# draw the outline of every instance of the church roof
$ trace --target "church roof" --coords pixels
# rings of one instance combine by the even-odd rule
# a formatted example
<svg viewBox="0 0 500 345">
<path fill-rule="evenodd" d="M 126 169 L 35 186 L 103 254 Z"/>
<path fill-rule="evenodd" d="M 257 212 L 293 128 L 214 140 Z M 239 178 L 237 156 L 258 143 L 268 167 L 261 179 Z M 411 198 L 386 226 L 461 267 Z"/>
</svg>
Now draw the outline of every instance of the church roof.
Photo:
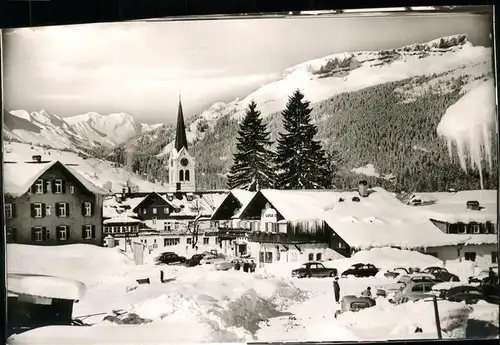
<svg viewBox="0 0 500 345">
<path fill-rule="evenodd" d="M 179 98 L 178 114 L 177 121 L 176 133 L 175 142 L 175 148 L 178 152 L 184 147 L 187 151 L 188 145 L 186 131 L 183 114 L 182 105 L 180 97 Z"/>
</svg>

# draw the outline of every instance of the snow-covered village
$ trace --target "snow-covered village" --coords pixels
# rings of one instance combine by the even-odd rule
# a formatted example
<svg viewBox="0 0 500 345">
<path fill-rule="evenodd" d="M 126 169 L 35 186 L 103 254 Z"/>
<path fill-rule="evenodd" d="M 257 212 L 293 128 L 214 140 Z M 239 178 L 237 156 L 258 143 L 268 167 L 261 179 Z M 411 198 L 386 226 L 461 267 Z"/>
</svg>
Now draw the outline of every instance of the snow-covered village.
<svg viewBox="0 0 500 345">
<path fill-rule="evenodd" d="M 368 341 L 428 339 L 499 338 L 497 118 L 490 13 L 435 14 L 363 17 L 363 22 L 342 14 L 315 18 L 248 19 L 165 22 L 114 23 L 10 30 L 4 33 L 5 109 L 3 116 L 3 163 L 5 236 L 7 240 L 8 344 L 89 344 L 324 341 Z M 338 42 L 312 43 L 309 35 L 335 32 L 345 32 Z M 277 43 L 293 32 L 298 41 Z"/>
</svg>

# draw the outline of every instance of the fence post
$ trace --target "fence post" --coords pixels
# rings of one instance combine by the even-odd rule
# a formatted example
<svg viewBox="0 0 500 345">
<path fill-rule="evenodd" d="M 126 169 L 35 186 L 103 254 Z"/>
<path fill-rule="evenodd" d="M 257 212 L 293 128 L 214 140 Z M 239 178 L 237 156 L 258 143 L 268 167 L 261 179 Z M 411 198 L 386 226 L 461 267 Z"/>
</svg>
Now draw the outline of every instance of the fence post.
<svg viewBox="0 0 500 345">
<path fill-rule="evenodd" d="M 437 297 L 435 296 L 433 296 L 433 304 L 434 308 L 435 320 L 437 331 L 437 333 L 438 339 L 442 339 L 442 334 L 440 322 L 438 307 L 437 301 Z"/>
</svg>

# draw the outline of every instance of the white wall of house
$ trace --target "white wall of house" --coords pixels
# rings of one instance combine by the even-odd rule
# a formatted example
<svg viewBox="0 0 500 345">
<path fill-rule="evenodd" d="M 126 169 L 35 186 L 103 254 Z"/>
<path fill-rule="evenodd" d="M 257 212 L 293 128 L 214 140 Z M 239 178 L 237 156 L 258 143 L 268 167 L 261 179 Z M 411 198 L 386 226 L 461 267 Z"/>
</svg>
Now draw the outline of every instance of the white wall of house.
<svg viewBox="0 0 500 345">
<path fill-rule="evenodd" d="M 188 258 L 195 254 L 213 250 L 221 251 L 215 236 L 209 236 L 199 235 L 197 245 L 196 243 L 197 249 L 192 247 L 192 236 L 171 234 L 167 235 L 159 234 L 153 235 L 141 235 L 137 237 L 131 238 L 131 241 L 145 244 L 147 249 L 165 252 L 173 252 L 181 256 L 184 256 Z M 125 238 L 118 238 L 120 248 L 124 248 L 125 244 Z"/>
<path fill-rule="evenodd" d="M 497 246 L 494 244 L 482 244 L 478 245 L 469 245 L 465 246 L 459 251 L 459 246 L 452 246 L 430 247 L 425 249 L 425 253 L 436 255 L 440 260 L 447 261 L 457 261 L 461 258 L 461 261 L 472 261 L 476 262 L 478 267 L 486 268 L 494 264 L 498 264 L 498 257 Z"/>
<path fill-rule="evenodd" d="M 294 262 L 303 263 L 311 260 L 311 254 L 312 256 L 312 260 L 317 261 L 326 261 L 344 258 L 342 255 L 329 248 L 327 244 L 318 243 L 304 244 L 297 245 L 300 249 L 293 245 L 286 245 L 266 243 L 248 242 L 248 248 L 250 255 L 260 263 L 261 262 L 260 253 L 263 252 L 265 262 L 271 261 L 274 262 Z"/>
</svg>

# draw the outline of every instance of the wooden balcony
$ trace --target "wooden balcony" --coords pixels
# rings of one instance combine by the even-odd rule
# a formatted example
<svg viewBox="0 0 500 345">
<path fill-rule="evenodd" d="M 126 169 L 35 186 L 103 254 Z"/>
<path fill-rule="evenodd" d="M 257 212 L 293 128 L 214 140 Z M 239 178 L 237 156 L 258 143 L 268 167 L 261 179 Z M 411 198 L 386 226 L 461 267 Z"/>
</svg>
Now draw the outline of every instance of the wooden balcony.
<svg viewBox="0 0 500 345">
<path fill-rule="evenodd" d="M 290 235 L 286 233 L 273 233 L 257 232 L 253 232 L 249 234 L 249 241 L 263 243 L 291 244 L 319 243 L 325 243 L 324 240 L 315 236 L 299 235 L 301 236 L 294 235 Z"/>
<path fill-rule="evenodd" d="M 229 240 L 247 236 L 249 234 L 250 230 L 245 228 L 236 228 L 222 227 L 218 227 L 217 235 L 220 239 L 224 240 L 225 239 Z"/>
</svg>

